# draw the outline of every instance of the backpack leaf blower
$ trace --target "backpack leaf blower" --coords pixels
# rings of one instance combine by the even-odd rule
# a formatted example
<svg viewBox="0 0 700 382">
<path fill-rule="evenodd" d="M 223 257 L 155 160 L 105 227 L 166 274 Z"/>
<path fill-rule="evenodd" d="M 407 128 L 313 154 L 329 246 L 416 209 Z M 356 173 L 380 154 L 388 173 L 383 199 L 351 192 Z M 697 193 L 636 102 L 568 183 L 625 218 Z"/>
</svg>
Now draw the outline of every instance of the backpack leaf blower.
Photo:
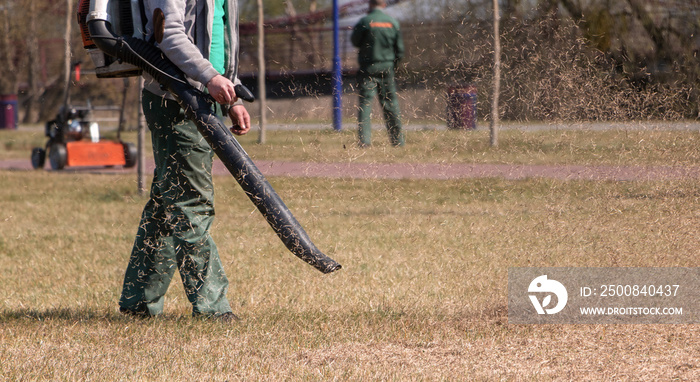
<svg viewBox="0 0 700 382">
<path fill-rule="evenodd" d="M 190 120 L 194 122 L 200 132 L 288 249 L 295 255 L 323 273 L 329 273 L 339 269 L 341 265 L 321 252 L 312 242 L 305 231 L 226 126 L 211 110 L 211 97 L 188 83 L 184 74 L 177 66 L 167 59 L 157 47 L 144 40 L 143 12 L 138 0 L 80 0 L 78 17 L 84 44 L 97 68 L 98 77 L 105 78 L 138 75 L 145 71 L 164 88 L 171 92 Z M 252 102 L 253 97 L 248 89 L 241 85 L 236 87 L 237 97 Z"/>
</svg>

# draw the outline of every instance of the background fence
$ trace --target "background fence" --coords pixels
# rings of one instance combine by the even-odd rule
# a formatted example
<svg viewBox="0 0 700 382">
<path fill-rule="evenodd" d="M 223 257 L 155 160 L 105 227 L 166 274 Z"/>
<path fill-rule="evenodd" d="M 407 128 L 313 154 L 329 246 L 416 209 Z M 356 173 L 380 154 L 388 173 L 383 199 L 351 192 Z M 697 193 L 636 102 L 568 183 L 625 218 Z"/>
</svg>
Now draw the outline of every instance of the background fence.
<svg viewBox="0 0 700 382">
<path fill-rule="evenodd" d="M 698 118 L 700 65 L 700 0 L 676 0 L 516 1 L 502 0 L 502 70 L 501 118 L 515 120 L 605 120 Z M 423 20 L 415 16 L 401 22 L 407 54 L 398 71 L 399 88 L 420 104 L 409 106 L 420 119 L 444 116 L 446 90 L 453 85 L 473 84 L 479 92 L 478 115 L 488 119 L 493 56 L 489 0 L 473 0 L 449 12 L 438 12 Z M 275 98 L 317 97 L 329 94 L 333 43 L 328 11 L 266 21 L 266 57 L 268 96 Z M 39 121 L 53 118 L 61 99 L 62 40 L 54 34 L 40 40 L 41 85 L 37 91 L 29 86 L 27 65 L 18 65 L 16 72 L 19 83 L 20 104 L 25 103 L 30 94 L 39 92 L 40 109 L 35 112 Z M 84 75 L 71 89 L 75 102 L 90 99 L 94 104 L 119 104 L 124 84 L 121 80 L 99 80 Z M 255 24 L 242 22 L 241 27 L 240 77 L 254 90 L 257 86 L 257 38 Z M 345 93 L 354 92 L 354 74 L 357 69 L 356 50 L 350 43 L 350 26 L 340 30 L 340 52 L 344 75 Z M 84 72 L 89 72 L 91 63 L 74 33 L 72 61 L 82 61 Z M 19 64 L 26 55 L 23 42 L 18 40 L 13 49 Z M 365 9 L 357 7 L 350 14 L 360 15 Z"/>
</svg>

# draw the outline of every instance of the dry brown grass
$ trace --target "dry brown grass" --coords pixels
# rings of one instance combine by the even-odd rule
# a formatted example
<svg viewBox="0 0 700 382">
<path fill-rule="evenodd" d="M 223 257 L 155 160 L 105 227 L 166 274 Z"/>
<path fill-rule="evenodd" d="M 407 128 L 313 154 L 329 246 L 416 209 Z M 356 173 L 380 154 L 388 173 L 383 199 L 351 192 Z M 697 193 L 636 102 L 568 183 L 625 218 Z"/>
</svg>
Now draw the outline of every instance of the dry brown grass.
<svg viewBox="0 0 700 382">
<path fill-rule="evenodd" d="M 339 273 L 323 276 L 288 253 L 232 179 L 217 177 L 217 219 L 214 232 L 231 284 L 228 298 L 243 321 L 233 326 L 191 319 L 189 305 L 176 278 L 167 296 L 165 317 L 144 321 L 120 317 L 115 308 L 127 259 L 143 200 L 136 195 L 132 176 L 0 171 L 0 196 L 0 380 L 613 380 L 698 380 L 700 337 L 697 325 L 509 325 L 506 308 L 507 267 L 517 266 L 696 266 L 700 239 L 697 228 L 700 200 L 696 182 L 568 182 L 549 180 L 382 181 L 273 178 L 271 182 L 321 249 L 345 266 Z"/>
</svg>

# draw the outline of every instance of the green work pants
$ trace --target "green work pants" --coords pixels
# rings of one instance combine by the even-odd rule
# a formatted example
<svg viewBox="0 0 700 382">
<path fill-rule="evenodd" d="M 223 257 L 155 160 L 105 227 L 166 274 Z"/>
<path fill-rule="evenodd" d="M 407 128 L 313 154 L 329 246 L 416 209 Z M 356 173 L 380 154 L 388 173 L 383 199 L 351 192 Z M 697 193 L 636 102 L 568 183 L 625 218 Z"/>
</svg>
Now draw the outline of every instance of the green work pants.
<svg viewBox="0 0 700 382">
<path fill-rule="evenodd" d="M 232 311 L 227 299 L 228 280 L 223 269 L 215 243 L 209 233 L 214 217 L 214 195 L 212 173 L 213 152 L 192 121 L 188 120 L 178 104 L 144 91 L 143 108 L 151 135 L 156 169 L 151 188 L 150 198 L 144 209 L 126 273 L 119 307 L 152 316 L 163 312 L 164 297 L 176 269 L 179 270 L 186 294 L 193 307 L 193 315 L 213 315 Z"/>
<path fill-rule="evenodd" d="M 362 70 L 358 73 L 359 101 L 359 108 L 358 119 L 359 127 L 358 136 L 360 145 L 367 146 L 371 145 L 371 110 L 374 97 L 378 94 L 378 99 L 383 111 L 383 115 L 391 144 L 395 146 L 404 146 L 405 140 L 400 119 L 400 112 L 397 95 L 393 69 L 373 73 Z"/>
</svg>

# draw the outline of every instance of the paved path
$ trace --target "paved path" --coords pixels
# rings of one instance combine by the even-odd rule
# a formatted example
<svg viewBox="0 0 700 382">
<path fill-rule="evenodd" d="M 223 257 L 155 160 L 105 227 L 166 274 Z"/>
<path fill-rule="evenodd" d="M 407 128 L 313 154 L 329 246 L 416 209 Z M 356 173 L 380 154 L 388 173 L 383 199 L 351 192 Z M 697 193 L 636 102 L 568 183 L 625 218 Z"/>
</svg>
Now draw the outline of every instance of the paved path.
<svg viewBox="0 0 700 382">
<path fill-rule="evenodd" d="M 700 179 L 700 167 L 652 166 L 593 166 L 571 165 L 509 165 L 487 164 L 438 164 L 422 163 L 390 164 L 289 162 L 260 160 L 255 163 L 266 176 L 289 176 L 351 178 L 402 179 L 456 179 L 486 177 L 495 177 L 507 179 L 523 179 L 535 177 L 542 177 L 567 180 L 613 180 L 618 181 L 643 180 Z M 538 123 L 526 125 L 519 123 L 504 123 L 503 130 L 514 129 L 526 131 L 541 130 L 574 130 L 578 129 L 599 130 L 700 130 L 700 121 L 656 122 L 645 122 L 595 123 Z M 274 130 L 331 129 L 327 124 L 271 124 L 266 128 Z M 10 160 L 0 161 L 0 170 L 32 170 L 29 158 L 25 160 Z M 136 169 L 77 168 L 64 170 L 70 172 L 125 173 L 136 172 Z M 430 125 L 410 124 L 404 127 L 408 130 L 424 130 L 445 129 L 444 125 Z M 215 175 L 227 175 L 228 171 L 217 158 L 214 169 Z M 152 174 L 154 164 L 150 160 L 147 164 L 147 174 Z"/>
<path fill-rule="evenodd" d="M 567 180 L 609 180 L 620 181 L 645 180 L 700 179 L 700 167 L 652 166 L 594 166 L 572 165 L 515 165 L 493 164 L 466 164 L 394 163 L 390 164 L 372 163 L 325 163 L 276 161 L 261 160 L 254 162 L 265 176 L 282 176 L 381 179 L 436 179 L 440 180 L 493 177 L 512 180 L 539 177 Z M 137 169 L 109 168 L 68 168 L 65 172 L 116 173 L 135 173 Z M 0 161 L 0 169 L 27 171 L 32 170 L 29 159 L 25 160 L 10 160 Z M 216 159 L 213 171 L 215 175 L 227 175 L 228 171 L 220 161 Z M 148 162 L 146 168 L 149 179 L 153 169 L 153 161 Z"/>
</svg>

